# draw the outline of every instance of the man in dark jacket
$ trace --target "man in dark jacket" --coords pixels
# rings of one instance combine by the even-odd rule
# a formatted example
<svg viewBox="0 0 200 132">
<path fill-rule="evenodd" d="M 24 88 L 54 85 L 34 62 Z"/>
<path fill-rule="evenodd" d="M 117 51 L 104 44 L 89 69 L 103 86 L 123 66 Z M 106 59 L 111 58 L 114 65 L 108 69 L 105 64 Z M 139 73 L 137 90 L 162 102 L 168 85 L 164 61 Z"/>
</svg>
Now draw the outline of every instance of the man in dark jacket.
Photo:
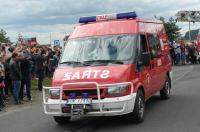
<svg viewBox="0 0 200 132">
<path fill-rule="evenodd" d="M 38 54 L 35 55 L 36 67 L 37 67 L 38 79 L 38 88 L 41 92 L 43 88 L 43 87 L 42 84 L 43 86 L 43 82 L 45 67 L 44 62 L 45 64 L 48 55 L 48 51 L 46 54 L 46 52 L 41 50 Z"/>
<path fill-rule="evenodd" d="M 13 53 L 12 56 L 11 60 L 10 61 L 10 75 L 13 82 L 13 92 L 15 103 L 16 104 L 20 104 L 21 102 L 19 100 L 19 95 L 21 84 L 22 74 L 21 76 L 21 71 L 19 63 L 19 61 L 17 61 L 18 55 L 17 53 Z"/>
<path fill-rule="evenodd" d="M 21 61 L 21 66 L 20 64 L 21 68 L 22 78 L 21 83 L 20 94 L 19 96 L 20 100 L 23 100 L 24 94 L 23 95 L 24 90 L 24 86 L 26 86 L 26 92 L 28 101 L 32 100 L 31 99 L 31 64 L 30 62 L 31 58 L 30 54 L 28 50 L 24 50 L 23 53 L 23 59 Z"/>
</svg>

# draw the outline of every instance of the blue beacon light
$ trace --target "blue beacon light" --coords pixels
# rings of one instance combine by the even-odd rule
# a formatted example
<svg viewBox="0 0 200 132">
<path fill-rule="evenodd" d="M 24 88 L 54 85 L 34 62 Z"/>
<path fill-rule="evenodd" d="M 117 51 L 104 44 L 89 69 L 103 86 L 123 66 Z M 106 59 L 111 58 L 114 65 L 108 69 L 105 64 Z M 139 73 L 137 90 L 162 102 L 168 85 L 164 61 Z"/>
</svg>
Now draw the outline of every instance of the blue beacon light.
<svg viewBox="0 0 200 132">
<path fill-rule="evenodd" d="M 76 97 L 76 93 L 70 93 L 69 95 L 70 99 L 75 99 Z"/>
<path fill-rule="evenodd" d="M 89 94 L 87 93 L 82 93 L 82 97 L 84 98 L 88 98 L 89 96 Z"/>
<path fill-rule="evenodd" d="M 136 18 L 137 16 L 136 12 L 126 12 L 128 13 L 124 13 L 110 14 L 100 15 L 94 16 L 84 17 L 80 17 L 79 22 L 80 23 L 86 23 L 90 22 L 105 21 L 110 20 L 123 19 Z"/>
</svg>

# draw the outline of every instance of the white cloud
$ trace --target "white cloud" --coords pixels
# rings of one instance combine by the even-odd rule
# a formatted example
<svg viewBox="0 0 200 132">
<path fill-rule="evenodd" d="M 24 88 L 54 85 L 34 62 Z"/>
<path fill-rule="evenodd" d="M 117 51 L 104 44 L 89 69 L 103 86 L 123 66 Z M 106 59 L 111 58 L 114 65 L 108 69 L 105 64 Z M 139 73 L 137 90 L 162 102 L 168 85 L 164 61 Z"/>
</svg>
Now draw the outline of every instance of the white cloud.
<svg viewBox="0 0 200 132">
<path fill-rule="evenodd" d="M 184 10 L 199 10 L 200 8 L 199 0 L 181 0 L 183 1 L 175 0 L 11 0 L 6 1 L 4 0 L 0 0 L 0 27 L 6 30 L 14 42 L 18 33 L 22 33 L 23 35 L 29 37 L 34 36 L 48 36 L 49 32 L 55 33 L 57 32 L 61 34 L 65 32 L 68 33 L 73 29 L 73 25 L 77 23 L 80 16 L 92 15 L 110 13 L 117 12 L 136 11 L 140 17 L 145 18 L 154 18 L 154 16 L 163 16 L 168 19 L 169 17 L 173 17 L 177 11 Z M 188 27 L 188 23 L 178 23 L 183 29 L 180 31 L 185 32 Z M 191 26 L 191 28 L 197 28 L 200 26 Z M 41 42 L 45 42 L 45 37 L 44 38 Z M 199 25 L 198 23 L 194 25 Z"/>
</svg>

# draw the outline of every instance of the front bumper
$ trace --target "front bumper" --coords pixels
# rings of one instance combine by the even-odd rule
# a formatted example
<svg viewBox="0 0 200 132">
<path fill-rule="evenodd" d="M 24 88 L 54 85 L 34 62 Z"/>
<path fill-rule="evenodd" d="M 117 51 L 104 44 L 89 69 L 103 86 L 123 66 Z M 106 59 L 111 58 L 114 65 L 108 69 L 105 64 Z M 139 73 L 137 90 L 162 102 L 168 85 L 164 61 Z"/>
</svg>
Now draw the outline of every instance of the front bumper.
<svg viewBox="0 0 200 132">
<path fill-rule="evenodd" d="M 122 115 L 130 113 L 133 111 L 136 97 L 136 93 L 133 93 L 133 86 L 131 82 L 124 82 L 131 85 L 131 92 L 132 94 L 120 97 L 107 98 L 101 99 L 100 97 L 99 90 L 100 84 L 99 86 L 96 82 L 95 84 L 97 85 L 97 91 L 98 99 L 93 99 L 91 105 L 90 103 L 89 108 L 86 113 L 85 113 L 81 116 L 107 116 Z M 62 97 L 59 98 L 61 99 L 53 99 L 45 98 L 45 89 L 51 89 L 54 87 L 44 87 L 43 93 L 43 97 L 44 109 L 45 114 L 57 115 L 58 117 L 59 115 L 66 116 L 72 116 L 74 115 L 70 112 L 63 113 L 63 112 L 62 108 L 66 106 L 64 105 L 68 102 L 66 100 L 62 100 Z M 88 84 L 90 83 L 94 84 L 94 82 L 88 82 Z M 61 89 L 61 93 L 62 93 L 62 87 Z M 125 84 L 123 83 L 118 83 L 121 84 Z M 109 85 L 113 85 L 111 84 L 106 84 Z M 73 109 L 73 106 L 70 108 Z M 69 84 L 65 84 L 63 85 L 67 85 Z M 71 82 L 70 85 L 72 84 Z M 63 94 L 59 94 L 61 95 Z"/>
</svg>

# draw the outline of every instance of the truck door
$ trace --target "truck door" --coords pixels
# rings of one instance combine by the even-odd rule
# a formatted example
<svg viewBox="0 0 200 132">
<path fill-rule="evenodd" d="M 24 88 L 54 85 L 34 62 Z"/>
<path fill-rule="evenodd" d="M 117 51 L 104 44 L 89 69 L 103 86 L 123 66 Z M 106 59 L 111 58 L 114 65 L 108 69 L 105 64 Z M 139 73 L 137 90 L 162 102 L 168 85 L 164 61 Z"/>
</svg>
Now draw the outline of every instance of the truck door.
<svg viewBox="0 0 200 132">
<path fill-rule="evenodd" d="M 166 79 L 166 71 L 165 67 L 164 60 L 166 57 L 167 56 L 162 53 L 162 48 L 161 43 L 163 43 L 162 41 L 156 33 L 155 36 L 154 34 L 156 44 L 157 52 L 157 63 L 156 68 L 157 66 L 156 70 L 157 72 L 157 76 L 159 80 L 158 85 L 158 89 L 155 90 L 155 92 L 156 92 L 161 89 L 162 89 L 165 83 Z"/>
<path fill-rule="evenodd" d="M 151 78 L 150 81 L 151 79 L 151 86 L 150 86 L 152 94 L 151 92 L 152 95 L 158 87 L 158 83 L 157 68 L 156 70 L 157 66 L 157 57 L 156 59 L 157 55 L 155 41 L 153 34 L 147 34 L 147 43 L 148 45 L 151 58 L 149 70 L 149 74 Z"/>
<path fill-rule="evenodd" d="M 163 84 L 163 80 L 164 82 L 165 77 L 163 77 L 163 70 L 164 70 L 162 66 L 162 58 L 161 51 L 160 40 L 158 36 L 156 35 L 158 34 L 148 34 L 147 37 L 147 39 L 149 46 L 151 57 L 151 62 L 150 69 L 151 69 L 150 71 L 152 75 L 152 79 L 153 83 L 152 88 L 153 93 L 154 93 L 161 89 L 161 88 Z"/>
<path fill-rule="evenodd" d="M 152 95 L 153 91 L 152 91 L 155 84 L 155 68 L 151 66 L 153 64 L 151 64 L 147 66 L 142 65 L 140 66 L 139 64 L 138 68 L 141 82 L 142 82 L 145 88 L 145 96 L 146 94 L 145 98 L 149 98 Z M 143 34 L 139 36 L 139 52 L 138 61 L 141 61 L 142 63 L 142 56 L 141 58 L 142 53 L 146 53 L 147 51 L 149 54 L 149 47 L 147 42 L 147 38 L 145 34 L 144 36 Z"/>
</svg>

